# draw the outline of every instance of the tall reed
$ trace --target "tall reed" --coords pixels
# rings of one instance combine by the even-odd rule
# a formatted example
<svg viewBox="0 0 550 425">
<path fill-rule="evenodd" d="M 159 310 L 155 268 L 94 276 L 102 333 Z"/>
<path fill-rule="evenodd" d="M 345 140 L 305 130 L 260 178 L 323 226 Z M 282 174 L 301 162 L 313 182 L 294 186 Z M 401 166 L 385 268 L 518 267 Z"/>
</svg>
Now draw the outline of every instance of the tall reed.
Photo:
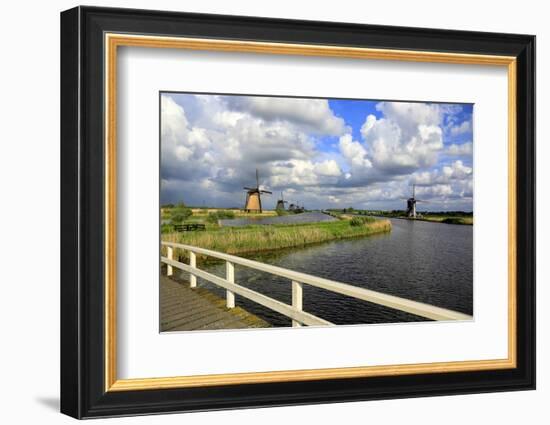
<svg viewBox="0 0 550 425">
<path fill-rule="evenodd" d="M 362 237 L 391 231 L 391 221 L 383 219 L 358 224 L 345 220 L 331 222 L 311 223 L 291 225 L 257 225 L 241 227 L 223 227 L 216 230 L 163 234 L 161 240 L 181 243 L 213 250 L 230 254 L 240 254 L 267 251 L 304 246 L 317 243 L 340 239 Z M 176 253 L 180 256 L 187 257 L 186 253 Z"/>
</svg>

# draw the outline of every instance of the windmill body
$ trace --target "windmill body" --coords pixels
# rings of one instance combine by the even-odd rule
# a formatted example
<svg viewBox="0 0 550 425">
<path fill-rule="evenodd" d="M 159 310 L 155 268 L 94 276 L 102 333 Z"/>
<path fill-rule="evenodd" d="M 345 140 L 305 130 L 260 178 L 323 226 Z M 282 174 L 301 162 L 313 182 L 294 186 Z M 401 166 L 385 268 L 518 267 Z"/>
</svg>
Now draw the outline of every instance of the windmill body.
<svg viewBox="0 0 550 425">
<path fill-rule="evenodd" d="M 257 212 L 262 213 L 261 194 L 271 194 L 272 192 L 265 190 L 261 190 L 259 184 L 259 180 L 258 171 L 256 168 L 256 187 L 253 188 L 249 187 L 243 187 L 247 192 L 247 194 L 244 208 L 245 212 Z"/>
<path fill-rule="evenodd" d="M 407 199 L 407 216 L 412 218 L 416 218 L 416 200 L 413 196 L 412 198 Z"/>
<path fill-rule="evenodd" d="M 285 201 L 283 197 L 283 193 L 281 191 L 281 199 L 280 199 L 277 201 L 276 210 L 285 210 L 285 203 L 288 203 L 288 201 Z"/>
<path fill-rule="evenodd" d="M 251 191 L 250 190 L 247 194 L 245 209 L 246 212 L 262 212 L 262 208 L 260 194 L 259 192 Z"/>
<path fill-rule="evenodd" d="M 407 212 L 406 210 L 407 217 L 412 218 L 416 218 L 417 216 L 416 207 L 416 203 L 419 202 L 426 202 L 416 198 L 415 193 L 415 184 L 413 184 L 413 190 L 412 197 L 408 198 L 407 201 Z"/>
</svg>

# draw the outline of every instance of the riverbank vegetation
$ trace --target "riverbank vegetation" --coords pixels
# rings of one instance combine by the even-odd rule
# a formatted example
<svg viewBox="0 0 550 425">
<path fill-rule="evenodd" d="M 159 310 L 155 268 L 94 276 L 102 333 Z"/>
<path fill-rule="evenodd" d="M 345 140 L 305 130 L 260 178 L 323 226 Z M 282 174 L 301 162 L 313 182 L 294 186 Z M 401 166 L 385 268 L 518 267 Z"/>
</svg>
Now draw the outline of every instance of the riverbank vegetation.
<svg viewBox="0 0 550 425">
<path fill-rule="evenodd" d="M 474 221 L 472 212 L 456 211 L 449 211 L 433 212 L 419 211 L 416 218 L 413 220 L 434 222 L 448 224 L 469 225 L 473 225 Z M 343 217 L 360 216 L 364 217 L 371 216 L 386 217 L 390 218 L 413 219 L 408 217 L 405 211 L 401 210 L 383 211 L 385 210 L 358 210 L 351 207 L 344 209 L 332 209 L 328 211 L 329 214 L 336 217 Z"/>
<path fill-rule="evenodd" d="M 171 220 L 176 214 L 184 212 L 185 216 L 184 219 L 187 220 L 191 218 L 195 220 L 195 222 L 205 219 L 209 216 L 217 216 L 220 218 L 257 217 L 270 217 L 279 215 L 278 211 L 274 210 L 265 210 L 261 212 L 248 213 L 241 209 L 235 208 L 218 208 L 198 207 L 188 206 L 183 203 L 176 204 L 165 204 L 161 206 L 161 218 L 167 221 Z"/>
<path fill-rule="evenodd" d="M 188 208 L 182 204 L 171 209 L 169 214 L 169 218 L 173 224 L 180 224 L 182 223 L 190 217 L 192 216 L 192 211 Z"/>
<path fill-rule="evenodd" d="M 218 210 L 220 211 L 209 212 L 206 218 L 207 221 L 211 223 L 218 223 L 218 220 L 225 219 L 234 219 L 235 215 L 234 211 L 230 210 Z"/>
<path fill-rule="evenodd" d="M 449 216 L 424 215 L 416 219 L 418 220 L 443 223 L 446 224 L 473 225 L 473 217 L 463 216 L 447 217 Z"/>
<path fill-rule="evenodd" d="M 362 237 L 391 231 L 391 224 L 389 220 L 379 219 L 370 219 L 359 222 L 351 220 L 342 220 L 327 222 L 306 223 L 302 224 L 253 225 L 240 227 L 225 227 L 197 232 L 167 233 L 162 235 L 162 240 L 187 244 L 230 254 L 243 254 L 299 247 L 339 239 Z"/>
</svg>

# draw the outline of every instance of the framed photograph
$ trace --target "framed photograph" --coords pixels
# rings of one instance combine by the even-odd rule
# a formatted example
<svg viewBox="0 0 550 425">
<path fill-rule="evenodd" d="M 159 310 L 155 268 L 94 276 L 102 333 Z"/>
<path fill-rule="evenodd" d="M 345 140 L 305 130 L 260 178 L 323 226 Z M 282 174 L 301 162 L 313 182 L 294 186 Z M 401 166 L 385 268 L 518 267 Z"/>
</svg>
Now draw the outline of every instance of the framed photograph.
<svg viewBox="0 0 550 425">
<path fill-rule="evenodd" d="M 80 418 L 535 389 L 535 36 L 89 7 L 78 7 L 61 13 L 61 230 L 61 412 Z"/>
</svg>

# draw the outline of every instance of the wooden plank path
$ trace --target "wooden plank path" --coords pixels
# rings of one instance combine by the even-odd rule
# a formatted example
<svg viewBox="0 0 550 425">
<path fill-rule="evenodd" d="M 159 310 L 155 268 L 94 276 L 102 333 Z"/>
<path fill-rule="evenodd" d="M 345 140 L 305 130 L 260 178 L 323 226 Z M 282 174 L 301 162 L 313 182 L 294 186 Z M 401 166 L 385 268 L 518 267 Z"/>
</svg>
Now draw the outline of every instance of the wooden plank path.
<svg viewBox="0 0 550 425">
<path fill-rule="evenodd" d="M 163 275 L 160 279 L 160 332 L 175 331 L 208 330 L 258 328 L 270 327 L 270 324 L 254 315 L 239 307 L 230 309 L 226 308 L 226 301 L 204 288 L 198 287 L 191 289 L 188 283 L 179 282 Z"/>
</svg>

